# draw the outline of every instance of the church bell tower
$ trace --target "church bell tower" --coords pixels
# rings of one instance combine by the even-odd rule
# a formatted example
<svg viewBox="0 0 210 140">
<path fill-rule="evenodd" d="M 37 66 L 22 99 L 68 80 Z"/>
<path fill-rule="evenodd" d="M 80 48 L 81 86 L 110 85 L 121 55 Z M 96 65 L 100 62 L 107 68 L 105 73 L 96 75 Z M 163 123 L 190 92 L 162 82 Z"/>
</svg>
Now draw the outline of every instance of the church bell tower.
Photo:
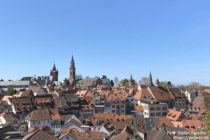
<svg viewBox="0 0 210 140">
<path fill-rule="evenodd" d="M 76 70 L 75 65 L 74 58 L 73 55 L 71 60 L 70 67 L 70 71 L 69 69 L 70 73 L 70 80 L 69 78 L 70 82 L 71 83 L 76 80 Z"/>
</svg>

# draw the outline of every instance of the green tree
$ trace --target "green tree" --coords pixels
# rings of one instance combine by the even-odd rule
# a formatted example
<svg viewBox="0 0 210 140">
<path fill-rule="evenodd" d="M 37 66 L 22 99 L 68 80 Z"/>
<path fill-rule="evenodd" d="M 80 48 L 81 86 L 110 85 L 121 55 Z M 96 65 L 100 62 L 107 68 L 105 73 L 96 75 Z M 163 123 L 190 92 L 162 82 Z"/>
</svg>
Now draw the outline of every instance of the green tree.
<svg viewBox="0 0 210 140">
<path fill-rule="evenodd" d="M 5 92 L 9 95 L 14 95 L 16 93 L 16 89 L 15 91 L 14 86 L 10 85 L 8 88 L 7 92 Z"/>
<path fill-rule="evenodd" d="M 120 83 L 121 86 L 125 86 L 128 87 L 129 85 L 129 80 L 125 79 L 123 80 L 121 80 Z"/>
</svg>

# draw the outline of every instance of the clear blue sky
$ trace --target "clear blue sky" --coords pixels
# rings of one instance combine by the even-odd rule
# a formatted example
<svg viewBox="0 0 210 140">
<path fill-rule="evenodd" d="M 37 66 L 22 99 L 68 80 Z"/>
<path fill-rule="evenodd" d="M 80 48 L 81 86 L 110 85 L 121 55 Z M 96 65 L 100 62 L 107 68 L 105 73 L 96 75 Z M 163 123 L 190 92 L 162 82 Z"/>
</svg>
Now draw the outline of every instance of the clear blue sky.
<svg viewBox="0 0 210 140">
<path fill-rule="evenodd" d="M 130 1 L 126 0 L 66 0 L 5 0 L 0 2 L 0 78 L 17 80 L 24 76 L 43 75 L 48 75 L 54 61 L 59 70 L 59 76 L 60 80 L 69 76 L 68 71 L 71 55 L 74 54 L 77 68 L 77 73 L 86 76 L 100 76 L 104 74 L 111 78 L 118 76 L 120 79 L 129 78 L 130 73 L 137 80 L 144 76 L 148 76 L 150 71 L 153 73 L 153 77 L 162 80 L 170 80 L 176 84 L 184 84 L 192 81 L 196 81 L 206 85 L 210 85 L 210 0 L 134 0 Z"/>
</svg>

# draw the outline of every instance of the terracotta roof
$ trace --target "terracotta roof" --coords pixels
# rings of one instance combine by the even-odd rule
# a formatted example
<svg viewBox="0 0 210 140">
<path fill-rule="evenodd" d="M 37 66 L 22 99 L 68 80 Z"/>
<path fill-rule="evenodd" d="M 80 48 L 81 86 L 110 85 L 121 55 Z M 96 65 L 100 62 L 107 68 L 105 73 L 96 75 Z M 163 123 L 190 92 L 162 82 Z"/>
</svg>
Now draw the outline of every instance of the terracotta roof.
<svg viewBox="0 0 210 140">
<path fill-rule="evenodd" d="M 47 109 L 37 109 L 39 110 L 35 110 L 31 112 L 30 116 L 30 120 L 32 121 L 47 120 L 51 120 L 51 116 L 49 110 Z"/>
<path fill-rule="evenodd" d="M 134 95 L 135 100 L 140 100 L 142 96 L 142 92 L 141 91 L 137 91 L 139 92 L 136 92 L 135 97 Z"/>
<path fill-rule="evenodd" d="M 177 121 L 180 117 L 182 113 L 179 111 L 174 110 L 170 109 L 169 110 L 169 111 L 166 117 L 167 118 L 171 120 L 172 121 Z"/>
<path fill-rule="evenodd" d="M 153 86 L 151 87 L 150 88 L 150 89 L 153 94 L 157 100 L 164 101 L 172 100 L 173 98 L 167 89 L 163 87 L 157 87 Z"/>
<path fill-rule="evenodd" d="M 103 139 L 103 134 L 100 132 L 94 131 L 90 131 L 89 134 L 90 139 L 93 140 L 99 140 Z"/>
<path fill-rule="evenodd" d="M 58 140 L 60 139 L 51 134 L 49 134 L 46 132 L 40 129 L 38 129 L 33 132 L 27 135 L 22 139 L 25 140 L 38 140 L 36 139 L 41 140 Z"/>
<path fill-rule="evenodd" d="M 174 127 L 176 127 L 183 128 L 184 126 L 183 127 L 183 122 L 181 121 L 170 121 L 173 123 Z"/>
<path fill-rule="evenodd" d="M 121 100 L 125 100 L 127 96 L 125 94 L 115 93 L 110 93 L 107 98 L 108 101 L 112 101 L 118 98 Z"/>
<path fill-rule="evenodd" d="M 69 131 L 68 132 L 60 136 L 60 139 L 65 138 L 63 137 L 68 136 L 72 137 L 77 140 L 102 140 L 103 138 L 103 133 L 96 131 L 91 131 L 87 133 L 88 132 L 79 132 L 72 129 L 67 130 L 65 131 Z"/>
<path fill-rule="evenodd" d="M 144 111 L 144 106 L 135 106 L 135 110 L 138 111 Z"/>
<path fill-rule="evenodd" d="M 195 130 L 203 127 L 203 123 L 199 120 L 185 120 L 187 121 L 183 121 L 183 125 L 185 129 L 192 131 L 196 131 Z"/>
<path fill-rule="evenodd" d="M 173 127 L 174 126 L 172 122 L 167 118 L 163 117 L 160 117 L 159 120 L 158 124 L 159 122 L 159 126 L 165 125 L 171 127 Z"/>
<path fill-rule="evenodd" d="M 116 121 L 123 121 L 130 122 L 131 124 L 132 120 L 131 116 L 127 115 L 120 115 L 109 113 L 95 113 L 93 117 L 92 116 L 92 120 L 105 121 L 109 121 L 107 122 L 111 121 L 109 122 Z"/>
<path fill-rule="evenodd" d="M 115 121 L 111 122 L 111 123 L 114 127 L 115 128 L 118 130 L 123 130 L 126 126 L 131 125 L 127 122 Z"/>
<path fill-rule="evenodd" d="M 27 117 L 28 119 L 33 121 L 50 120 L 61 120 L 61 117 L 60 117 L 58 109 L 37 109 L 39 110 L 35 110 L 30 113 Z"/>
<path fill-rule="evenodd" d="M 14 109 L 15 107 L 16 112 L 29 112 L 33 110 L 32 105 L 31 99 L 27 97 L 17 97 L 13 98 L 10 98 L 10 100 L 14 105 Z"/>
<path fill-rule="evenodd" d="M 145 86 L 141 86 L 141 92 L 142 96 L 141 94 L 141 99 L 146 98 L 153 98 L 152 94 L 151 93 L 148 89 L 149 88 Z"/>
</svg>

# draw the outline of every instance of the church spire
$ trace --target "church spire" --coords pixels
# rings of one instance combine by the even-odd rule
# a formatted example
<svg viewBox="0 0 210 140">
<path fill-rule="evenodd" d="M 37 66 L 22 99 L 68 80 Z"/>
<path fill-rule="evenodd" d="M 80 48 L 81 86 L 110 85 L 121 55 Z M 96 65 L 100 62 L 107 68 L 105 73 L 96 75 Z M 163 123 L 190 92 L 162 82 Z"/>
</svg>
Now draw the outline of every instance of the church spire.
<svg viewBox="0 0 210 140">
<path fill-rule="evenodd" d="M 71 67 L 75 67 L 75 63 L 73 55 L 72 54 L 71 63 Z"/>
<path fill-rule="evenodd" d="M 55 62 L 52 69 L 50 72 L 51 79 L 54 83 L 54 81 L 58 81 L 58 71 L 56 67 Z"/>
<path fill-rule="evenodd" d="M 76 80 L 76 72 L 75 63 L 73 55 L 72 56 L 70 66 L 70 83 L 71 83 Z"/>
<path fill-rule="evenodd" d="M 133 82 L 132 73 L 130 76 L 129 83 L 129 87 L 132 87 Z"/>
<path fill-rule="evenodd" d="M 150 86 L 154 86 L 153 81 L 153 80 L 151 72 L 150 73 L 149 77 L 150 79 Z"/>
<path fill-rule="evenodd" d="M 51 70 L 56 71 L 56 66 L 54 62 L 53 69 Z"/>
</svg>

